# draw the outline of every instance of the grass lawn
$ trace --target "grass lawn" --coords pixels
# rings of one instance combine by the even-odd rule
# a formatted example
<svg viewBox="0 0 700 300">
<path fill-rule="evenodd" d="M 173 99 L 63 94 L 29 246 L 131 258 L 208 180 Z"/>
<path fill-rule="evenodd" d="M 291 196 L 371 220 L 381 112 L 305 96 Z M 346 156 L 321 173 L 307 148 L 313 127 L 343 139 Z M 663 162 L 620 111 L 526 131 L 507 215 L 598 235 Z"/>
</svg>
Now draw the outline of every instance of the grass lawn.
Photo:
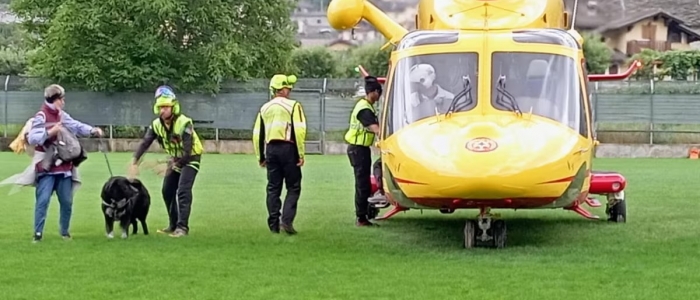
<svg viewBox="0 0 700 300">
<path fill-rule="evenodd" d="M 30 187 L 7 197 L 8 187 L 0 188 L 0 271 L 0 299 L 259 299 L 467 299 L 475 297 L 498 299 L 700 299 L 700 259 L 700 229 L 697 185 L 698 161 L 666 159 L 597 159 L 595 165 L 598 170 L 620 170 L 628 179 L 628 223 L 618 224 L 586 220 L 572 212 L 561 210 L 502 212 L 508 223 L 508 249 L 461 249 L 463 221 L 477 211 L 460 211 L 448 216 L 435 211 L 410 211 L 383 222 L 380 228 L 354 228 L 354 213 L 352 171 L 345 156 L 309 156 L 305 168 L 297 223 L 298 236 L 271 235 L 266 228 L 265 189 L 266 175 L 249 155 L 205 155 L 195 186 L 190 236 L 177 240 L 154 232 L 166 224 L 166 212 L 160 195 L 161 179 L 143 170 L 142 177 L 153 197 L 149 222 L 151 236 L 136 235 L 126 239 L 106 240 L 100 208 L 99 190 L 109 174 L 101 153 L 92 153 L 82 168 L 84 184 L 74 200 L 73 241 L 62 241 L 58 234 L 58 201 L 52 198 L 43 242 L 31 244 L 34 192 Z M 0 180 L 24 169 L 30 158 L 0 152 Z M 115 174 L 124 174 L 130 153 L 108 154 Z M 603 217 L 605 208 L 590 209 Z M 147 153 L 147 159 L 161 156 Z"/>
</svg>

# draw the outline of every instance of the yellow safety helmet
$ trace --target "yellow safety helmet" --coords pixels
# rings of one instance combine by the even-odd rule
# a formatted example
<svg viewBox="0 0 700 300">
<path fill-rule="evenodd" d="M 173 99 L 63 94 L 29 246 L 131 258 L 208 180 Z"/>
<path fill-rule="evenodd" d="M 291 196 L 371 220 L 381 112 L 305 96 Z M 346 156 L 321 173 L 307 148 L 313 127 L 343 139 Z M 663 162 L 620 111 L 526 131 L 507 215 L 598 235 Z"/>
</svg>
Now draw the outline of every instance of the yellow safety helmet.
<svg viewBox="0 0 700 300">
<path fill-rule="evenodd" d="M 160 114 L 160 107 L 172 107 L 172 113 L 176 115 L 180 114 L 180 106 L 177 100 L 176 96 L 170 87 L 166 86 L 161 86 L 157 88 L 155 95 L 156 100 L 153 109 L 154 114 Z"/>
<path fill-rule="evenodd" d="M 276 91 L 281 89 L 286 88 L 292 89 L 294 85 L 297 81 L 297 77 L 295 75 L 291 75 L 275 74 L 271 79 L 269 86 L 270 92 L 273 96 Z"/>
</svg>

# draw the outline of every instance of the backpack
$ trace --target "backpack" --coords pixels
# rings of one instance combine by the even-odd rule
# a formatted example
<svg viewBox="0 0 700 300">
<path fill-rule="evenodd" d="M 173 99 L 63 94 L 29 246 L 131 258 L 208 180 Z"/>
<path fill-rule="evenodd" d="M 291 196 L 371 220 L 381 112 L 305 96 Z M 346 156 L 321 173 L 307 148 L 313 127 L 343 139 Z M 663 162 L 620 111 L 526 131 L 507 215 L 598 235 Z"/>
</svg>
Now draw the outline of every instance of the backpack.
<svg viewBox="0 0 700 300">
<path fill-rule="evenodd" d="M 65 162 L 72 162 L 73 166 L 77 167 L 87 159 L 87 155 L 74 134 L 64 127 L 57 135 L 56 141 L 45 146 L 46 154 L 45 158 L 40 163 L 41 169 L 48 171 L 52 164 L 57 166 Z"/>
<path fill-rule="evenodd" d="M 57 134 L 56 140 L 54 144 L 56 147 L 56 158 L 61 160 L 67 162 L 73 161 L 80 157 L 82 153 L 82 147 L 79 142 L 77 138 L 74 134 L 64 127 Z"/>
</svg>

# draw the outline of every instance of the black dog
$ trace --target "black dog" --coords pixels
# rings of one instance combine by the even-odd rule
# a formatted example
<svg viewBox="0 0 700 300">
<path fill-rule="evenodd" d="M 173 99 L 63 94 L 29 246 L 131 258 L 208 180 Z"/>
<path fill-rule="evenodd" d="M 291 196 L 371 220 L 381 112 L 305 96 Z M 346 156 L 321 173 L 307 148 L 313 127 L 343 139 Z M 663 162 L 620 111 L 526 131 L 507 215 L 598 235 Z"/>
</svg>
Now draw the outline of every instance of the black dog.
<svg viewBox="0 0 700 300">
<path fill-rule="evenodd" d="M 137 179 L 130 180 L 125 177 L 119 176 L 113 176 L 103 185 L 101 196 L 102 200 L 102 209 L 105 219 L 107 238 L 113 238 L 113 226 L 115 221 L 119 219 L 122 232 L 121 238 L 128 238 L 128 226 L 133 224 L 133 234 L 138 233 L 138 226 L 137 219 L 141 222 L 144 234 L 148 236 L 148 229 L 146 221 L 150 206 L 150 195 L 148 191 L 141 181 Z"/>
</svg>

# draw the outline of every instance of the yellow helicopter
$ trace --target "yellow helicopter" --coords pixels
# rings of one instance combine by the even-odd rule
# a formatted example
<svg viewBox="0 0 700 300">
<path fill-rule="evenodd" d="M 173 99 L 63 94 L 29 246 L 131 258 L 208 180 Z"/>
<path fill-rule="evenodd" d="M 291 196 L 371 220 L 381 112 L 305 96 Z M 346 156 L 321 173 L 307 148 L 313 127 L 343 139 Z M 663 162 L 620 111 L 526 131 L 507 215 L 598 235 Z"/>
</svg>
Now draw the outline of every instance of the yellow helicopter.
<svg viewBox="0 0 700 300">
<path fill-rule="evenodd" d="M 598 219 L 582 206 L 598 207 L 602 204 L 588 195 L 596 194 L 607 196 L 606 211 L 610 222 L 626 221 L 625 178 L 618 173 L 592 171 L 591 166 L 596 144 L 589 87 L 589 81 L 623 80 L 642 65 L 636 60 L 625 73 L 612 75 L 588 75 L 582 48 L 583 38 L 575 29 L 562 0 L 419 0 L 415 31 L 408 31 L 366 0 L 332 0 L 327 11 L 328 22 L 337 30 L 353 29 L 364 18 L 389 40 L 385 47 L 393 46 L 387 76 L 381 79 L 385 85 L 381 129 L 379 140 L 386 202 L 372 203 L 374 217 L 383 208 L 394 206 L 380 220 L 410 209 L 432 209 L 451 214 L 457 209 L 480 209 L 476 219 L 467 221 L 464 230 L 464 247 L 485 246 L 503 248 L 506 244 L 506 225 L 490 209 L 529 209 L 560 208 L 572 210 L 587 218 Z"/>
</svg>

